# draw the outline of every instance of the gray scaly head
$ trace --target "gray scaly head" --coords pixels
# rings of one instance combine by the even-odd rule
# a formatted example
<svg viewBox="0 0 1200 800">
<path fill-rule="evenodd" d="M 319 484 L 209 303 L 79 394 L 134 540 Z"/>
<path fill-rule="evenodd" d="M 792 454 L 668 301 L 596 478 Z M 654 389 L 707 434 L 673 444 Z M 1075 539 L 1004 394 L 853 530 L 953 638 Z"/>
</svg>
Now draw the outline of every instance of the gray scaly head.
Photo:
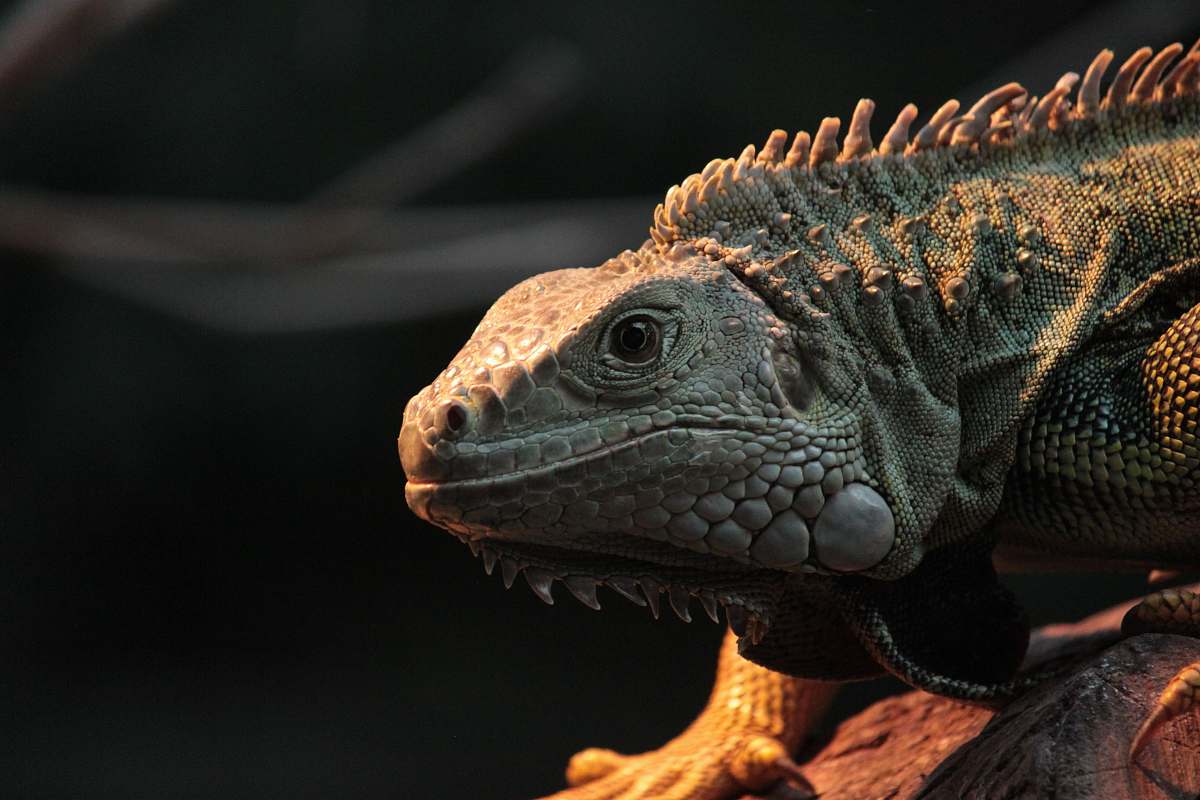
<svg viewBox="0 0 1200 800">
<path fill-rule="evenodd" d="M 648 248 L 625 253 L 597 268 L 553 272 L 524 281 L 499 300 L 446 371 L 408 404 L 400 440 L 409 503 L 417 513 L 479 547 L 489 566 L 498 558 L 509 580 L 521 570 L 539 596 L 549 601 L 551 580 L 559 577 L 585 604 L 594 605 L 597 580 L 655 607 L 663 590 L 680 616 L 687 616 L 688 596 L 697 596 L 711 615 L 719 603 L 740 608 L 752 628 L 761 621 L 779 587 L 772 573 L 822 569 L 817 552 L 836 569 L 867 569 L 884 559 L 892 544 L 894 526 L 885 501 L 869 486 L 854 414 L 820 397 L 801 367 L 789 325 L 724 266 L 683 247 L 663 253 Z"/>
</svg>

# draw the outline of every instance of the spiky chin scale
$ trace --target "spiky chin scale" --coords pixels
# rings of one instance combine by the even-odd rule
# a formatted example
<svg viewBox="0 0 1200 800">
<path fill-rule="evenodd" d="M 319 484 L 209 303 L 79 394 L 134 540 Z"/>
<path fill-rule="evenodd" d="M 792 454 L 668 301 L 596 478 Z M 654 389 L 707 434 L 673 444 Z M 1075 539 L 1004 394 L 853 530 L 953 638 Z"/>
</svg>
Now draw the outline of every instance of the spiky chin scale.
<svg viewBox="0 0 1200 800">
<path fill-rule="evenodd" d="M 724 607 L 730 627 L 738 635 L 758 645 L 769 629 L 772 611 L 782 586 L 777 572 L 771 570 L 719 571 L 665 565 L 630 557 L 573 550 L 546 545 L 490 539 L 455 533 L 483 563 L 485 571 L 491 576 L 499 564 L 504 587 L 511 588 L 518 576 L 523 576 L 534 595 L 549 605 L 555 604 L 552 589 L 555 580 L 562 582 L 571 594 L 584 605 L 595 610 L 602 610 L 596 589 L 604 585 L 636 605 L 648 608 L 655 619 L 659 618 L 663 599 L 683 622 L 691 622 L 690 601 L 696 598 L 711 621 L 719 623 L 718 610 Z"/>
</svg>

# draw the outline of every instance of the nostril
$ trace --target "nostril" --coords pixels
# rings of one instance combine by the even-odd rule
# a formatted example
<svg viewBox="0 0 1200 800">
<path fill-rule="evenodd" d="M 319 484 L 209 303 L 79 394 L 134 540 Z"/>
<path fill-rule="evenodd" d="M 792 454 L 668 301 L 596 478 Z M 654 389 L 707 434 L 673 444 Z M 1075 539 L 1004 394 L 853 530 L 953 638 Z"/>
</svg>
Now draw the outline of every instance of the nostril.
<svg viewBox="0 0 1200 800">
<path fill-rule="evenodd" d="M 470 431 L 470 411 L 465 403 L 456 399 L 449 399 L 438 407 L 437 421 L 438 425 L 438 433 L 442 434 L 446 439 L 456 439 Z"/>
<path fill-rule="evenodd" d="M 445 418 L 447 430 L 453 433 L 458 433 L 461 429 L 465 427 L 468 421 L 468 415 L 461 403 L 453 402 L 447 406 Z"/>
</svg>

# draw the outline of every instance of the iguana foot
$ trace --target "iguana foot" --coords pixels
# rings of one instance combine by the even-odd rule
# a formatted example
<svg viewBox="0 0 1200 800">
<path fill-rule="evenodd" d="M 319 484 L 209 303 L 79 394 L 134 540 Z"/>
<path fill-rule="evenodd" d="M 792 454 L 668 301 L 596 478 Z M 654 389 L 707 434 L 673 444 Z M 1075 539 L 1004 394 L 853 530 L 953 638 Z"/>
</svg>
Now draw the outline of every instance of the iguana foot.
<svg viewBox="0 0 1200 800">
<path fill-rule="evenodd" d="M 638 797 L 657 800 L 724 800 L 772 790 L 770 797 L 797 799 L 815 795 L 790 753 L 823 713 L 835 691 L 835 684 L 797 679 L 767 670 L 738 656 L 736 638 L 730 633 L 722 646 L 714 688 L 707 707 L 683 733 L 656 751 L 626 756 L 607 749 L 591 748 L 574 755 L 566 769 L 569 788 L 552 796 L 553 800 L 633 800 Z"/>
<path fill-rule="evenodd" d="M 555 800 L 633 800 L 638 797 L 659 800 L 715 800 L 740 797 L 747 792 L 763 792 L 788 779 L 792 782 L 785 797 L 800 799 L 815 796 L 815 792 L 790 756 L 784 742 L 769 736 L 736 734 L 724 740 L 708 725 L 701 725 L 702 718 L 692 728 L 659 750 L 636 755 L 622 755 L 606 749 L 590 748 L 573 756 L 567 768 L 567 779 L 572 788 L 551 796 Z"/>
<path fill-rule="evenodd" d="M 731 776 L 742 786 L 753 789 L 763 788 L 784 778 L 790 778 L 798 784 L 812 791 L 799 766 L 792 760 L 783 742 L 769 736 L 753 736 L 738 743 L 733 749 L 726 766 Z M 570 786 L 579 786 L 601 778 L 646 757 L 645 755 L 632 757 L 622 755 L 611 750 L 599 748 L 588 748 L 572 757 L 567 768 L 567 781 Z M 689 758 L 686 754 L 690 748 L 682 747 L 676 757 Z M 697 760 L 694 750 L 690 760 Z"/>
<path fill-rule="evenodd" d="M 1122 623 L 1122 632 L 1128 636 L 1147 632 L 1170 633 L 1200 637 L 1200 594 L 1186 589 L 1166 589 L 1149 596 L 1127 613 Z M 1148 744 L 1152 738 L 1165 724 L 1193 709 L 1200 708 L 1200 662 L 1194 662 L 1181 670 L 1168 684 L 1159 697 L 1154 708 L 1139 728 L 1131 744 L 1129 754 L 1132 762 Z"/>
</svg>

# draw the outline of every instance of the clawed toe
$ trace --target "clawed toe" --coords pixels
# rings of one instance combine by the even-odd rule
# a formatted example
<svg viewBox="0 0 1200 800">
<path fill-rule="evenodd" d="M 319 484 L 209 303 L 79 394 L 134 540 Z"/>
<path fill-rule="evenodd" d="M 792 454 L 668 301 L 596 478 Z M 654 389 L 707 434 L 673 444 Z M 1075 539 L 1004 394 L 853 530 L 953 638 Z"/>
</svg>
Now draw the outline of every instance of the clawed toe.
<svg viewBox="0 0 1200 800">
<path fill-rule="evenodd" d="M 797 764 L 791 758 L 785 745 L 777 739 L 766 736 L 756 736 L 746 741 L 739 751 L 734 754 L 730 761 L 729 770 L 738 783 L 751 790 L 762 790 L 774 784 L 786 785 L 783 780 L 789 778 L 796 783 L 801 791 L 807 791 L 811 797 L 815 792 Z"/>
<path fill-rule="evenodd" d="M 805 781 L 805 786 L 800 786 L 788 781 L 779 781 L 772 789 L 761 795 L 745 795 L 740 800 L 814 800 L 817 796 L 816 791 Z"/>
<path fill-rule="evenodd" d="M 1159 697 L 1154 708 L 1146 718 L 1135 735 L 1130 746 L 1129 757 L 1131 762 L 1135 762 L 1138 756 L 1162 727 L 1172 720 L 1200 706 L 1200 662 L 1194 662 L 1183 669 L 1172 679 Z"/>
</svg>

